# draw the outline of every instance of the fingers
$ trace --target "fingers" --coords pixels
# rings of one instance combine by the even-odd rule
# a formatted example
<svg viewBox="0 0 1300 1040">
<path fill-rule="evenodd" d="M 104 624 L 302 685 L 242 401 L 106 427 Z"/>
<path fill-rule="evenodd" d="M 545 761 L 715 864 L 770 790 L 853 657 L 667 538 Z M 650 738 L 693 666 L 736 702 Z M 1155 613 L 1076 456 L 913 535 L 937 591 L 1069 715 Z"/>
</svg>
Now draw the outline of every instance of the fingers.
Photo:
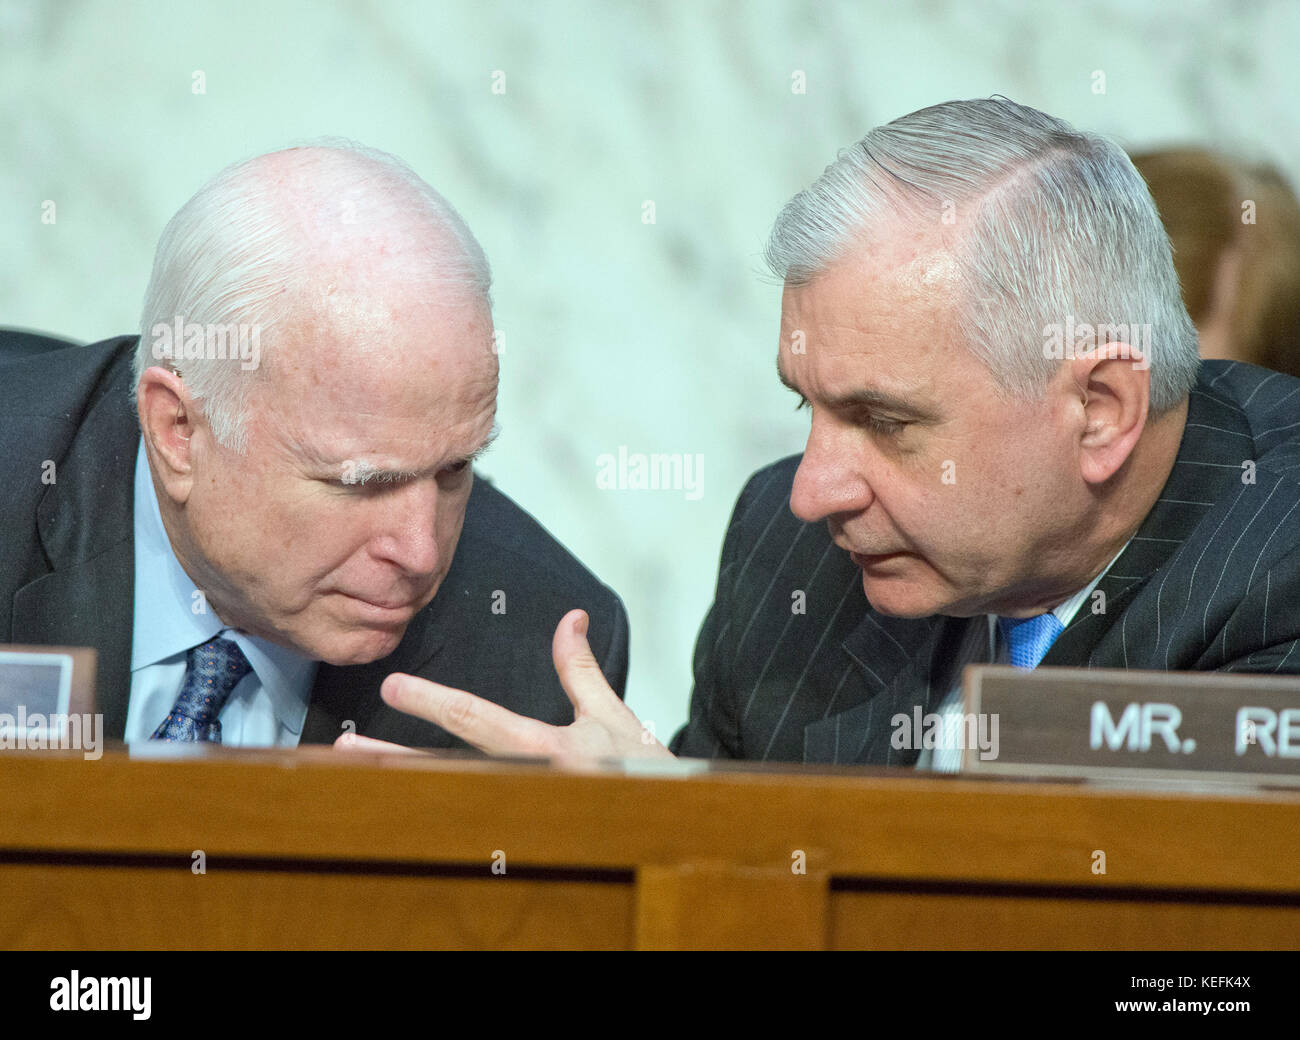
<svg viewBox="0 0 1300 1040">
<path fill-rule="evenodd" d="M 598 715 L 609 708 L 611 700 L 620 704 L 619 698 L 605 679 L 587 641 L 588 617 L 582 610 L 574 610 L 565 615 L 557 627 L 553 640 L 552 650 L 554 666 L 562 686 L 575 708 L 575 714 Z"/>
<path fill-rule="evenodd" d="M 488 754 L 507 755 L 550 756 L 558 746 L 558 728 L 511 712 L 500 706 L 469 693 L 409 675 L 394 672 L 384 680 L 380 691 L 384 701 L 396 709 L 432 722 Z"/>
<path fill-rule="evenodd" d="M 426 755 L 425 751 L 353 733 L 345 733 L 335 740 L 333 747 L 338 750 L 349 751 L 383 752 L 387 753 L 413 755 Z"/>
</svg>

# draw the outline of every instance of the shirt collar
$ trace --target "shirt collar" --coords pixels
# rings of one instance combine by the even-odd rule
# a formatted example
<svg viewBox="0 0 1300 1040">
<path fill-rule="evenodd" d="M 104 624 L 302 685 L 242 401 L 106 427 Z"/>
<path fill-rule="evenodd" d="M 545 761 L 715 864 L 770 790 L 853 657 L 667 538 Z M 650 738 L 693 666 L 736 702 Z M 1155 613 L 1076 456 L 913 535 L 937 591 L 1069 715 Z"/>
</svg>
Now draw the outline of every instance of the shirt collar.
<svg viewBox="0 0 1300 1040">
<path fill-rule="evenodd" d="M 1052 612 L 1061 623 L 1063 629 L 1069 625 L 1078 611 L 1094 590 L 1101 580 L 1128 546 L 1128 541 L 1098 575 L 1089 584 L 1074 595 L 1060 604 Z"/>
<path fill-rule="evenodd" d="M 1090 583 L 1072 596 L 1056 606 L 1050 613 L 1055 615 L 1064 630 L 1070 623 L 1104 576 L 1128 547 L 1128 541 L 1122 548 Z M 998 614 L 987 614 L 987 635 L 990 648 L 996 646 Z"/>
</svg>

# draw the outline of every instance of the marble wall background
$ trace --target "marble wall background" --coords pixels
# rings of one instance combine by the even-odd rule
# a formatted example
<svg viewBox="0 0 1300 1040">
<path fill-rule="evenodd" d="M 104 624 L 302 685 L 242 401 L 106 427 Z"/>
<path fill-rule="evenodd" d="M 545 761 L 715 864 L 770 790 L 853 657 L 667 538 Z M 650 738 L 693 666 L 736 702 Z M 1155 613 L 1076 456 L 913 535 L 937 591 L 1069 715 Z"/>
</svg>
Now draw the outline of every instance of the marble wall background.
<svg viewBox="0 0 1300 1040">
<path fill-rule="evenodd" d="M 766 462 L 800 450 L 807 420 L 773 376 L 780 289 L 761 273 L 760 249 L 779 206 L 870 126 L 939 100 L 1002 93 L 1138 147 L 1181 142 L 1214 142 L 1275 163 L 1300 181 L 1299 6 L 1297 2 L 919 0 L 913 3 L 707 2 L 306 3 L 289 0 L 113 3 L 102 0 L 0 0 L 0 321 L 90 341 L 134 330 L 157 236 L 167 219 L 207 177 L 232 160 L 322 134 L 348 136 L 401 155 L 461 209 L 494 263 L 497 326 L 506 333 L 500 406 L 503 436 L 482 467 L 624 597 L 632 617 L 631 705 L 665 735 L 686 717 L 693 638 L 710 601 L 724 526 L 745 476 Z M 703 494 L 599 490 L 597 455 L 627 450 L 702 454 Z M 43 200 L 57 202 L 57 224 L 40 222 Z M 794 71 L 806 74 L 807 93 L 791 92 Z M 642 223 L 644 201 L 654 200 L 656 223 Z M 505 72 L 505 94 L 492 93 L 493 72 Z M 1094 71 L 1105 71 L 1106 93 L 1093 93 Z M 206 93 L 193 93 L 194 71 L 204 72 Z"/>
</svg>

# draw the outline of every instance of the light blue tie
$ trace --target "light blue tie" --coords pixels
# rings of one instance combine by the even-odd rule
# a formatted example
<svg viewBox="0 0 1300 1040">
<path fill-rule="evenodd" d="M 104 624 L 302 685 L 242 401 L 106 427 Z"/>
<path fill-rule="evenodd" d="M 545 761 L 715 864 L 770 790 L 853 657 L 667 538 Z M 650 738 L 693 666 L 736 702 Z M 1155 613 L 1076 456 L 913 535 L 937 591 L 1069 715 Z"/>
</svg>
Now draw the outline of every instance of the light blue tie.
<svg viewBox="0 0 1300 1040">
<path fill-rule="evenodd" d="M 150 738 L 159 740 L 221 743 L 221 725 L 217 718 L 236 685 L 252 668 L 240 649 L 232 640 L 219 637 L 191 649 L 187 656 L 187 670 L 175 705 Z"/>
<path fill-rule="evenodd" d="M 1019 619 L 998 616 L 998 625 L 1010 649 L 1010 661 L 1015 667 L 1032 669 L 1037 666 L 1063 629 L 1062 624 L 1052 612 L 1034 617 Z"/>
</svg>

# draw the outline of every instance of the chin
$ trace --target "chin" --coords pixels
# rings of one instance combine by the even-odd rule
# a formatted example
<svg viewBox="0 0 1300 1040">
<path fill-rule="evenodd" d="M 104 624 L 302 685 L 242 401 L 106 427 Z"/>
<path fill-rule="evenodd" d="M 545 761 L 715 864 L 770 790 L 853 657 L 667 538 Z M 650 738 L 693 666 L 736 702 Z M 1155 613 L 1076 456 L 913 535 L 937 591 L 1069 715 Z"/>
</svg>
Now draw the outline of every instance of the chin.
<svg viewBox="0 0 1300 1040">
<path fill-rule="evenodd" d="M 307 651 L 313 658 L 329 665 L 341 667 L 368 664 L 388 656 L 396 650 L 407 628 L 404 624 L 400 629 L 368 630 L 351 630 L 329 636 L 321 640 L 318 646 Z"/>
<path fill-rule="evenodd" d="M 940 613 L 945 605 L 937 596 L 929 595 L 916 581 L 898 580 L 871 580 L 864 572 L 863 579 L 864 592 L 872 608 L 881 614 L 895 617 L 916 619 L 930 617 Z"/>
</svg>

